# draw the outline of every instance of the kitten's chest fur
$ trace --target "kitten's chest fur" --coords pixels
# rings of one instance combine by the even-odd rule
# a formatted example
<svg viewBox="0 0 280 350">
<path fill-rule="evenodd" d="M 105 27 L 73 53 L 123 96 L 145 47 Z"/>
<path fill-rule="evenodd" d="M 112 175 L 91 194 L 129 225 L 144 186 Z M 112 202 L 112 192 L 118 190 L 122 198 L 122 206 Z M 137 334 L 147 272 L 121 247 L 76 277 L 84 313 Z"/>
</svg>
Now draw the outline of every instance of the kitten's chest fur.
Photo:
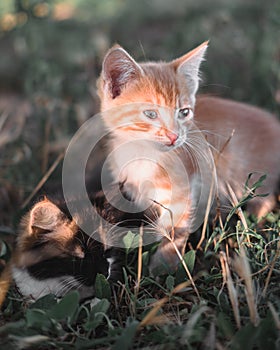
<svg viewBox="0 0 280 350">
<path fill-rule="evenodd" d="M 158 183 L 167 178 L 167 174 L 162 174 L 160 170 L 168 166 L 172 167 L 172 158 L 168 155 L 165 156 L 153 147 L 152 142 L 146 141 L 129 143 L 128 146 L 123 140 L 116 137 L 111 142 L 110 149 L 118 151 L 112 153 L 109 160 L 114 178 L 117 182 L 124 183 L 128 182 L 133 184 L 136 191 L 143 195 L 148 191 L 151 198 L 155 200 L 158 198 L 150 193 L 152 189 L 152 183 Z"/>
<path fill-rule="evenodd" d="M 110 160 L 111 170 L 115 181 L 123 184 L 124 190 L 138 206 L 144 210 L 147 207 L 153 202 L 160 204 L 159 209 L 159 217 L 158 222 L 165 227 L 171 227 L 170 211 L 172 211 L 174 222 L 181 222 L 180 226 L 186 227 L 186 221 L 181 221 L 182 217 L 188 217 L 190 209 L 188 198 L 191 196 L 189 192 L 190 186 L 190 181 L 193 170 L 191 164 L 187 170 L 185 155 L 175 151 L 165 152 L 160 152 L 156 147 L 154 143 L 147 141 L 135 142 L 129 145 L 125 145 L 121 151 L 119 150 L 122 140 L 115 137 L 110 145 L 112 150 L 118 149 L 118 152 L 113 152 Z M 185 175 L 188 170 L 188 180 Z"/>
<path fill-rule="evenodd" d="M 157 174 L 159 166 L 156 162 L 151 161 L 151 159 L 155 159 L 160 160 L 160 154 L 151 148 L 150 142 L 132 143 L 128 145 L 124 144 L 121 139 L 114 139 L 111 143 L 111 149 L 115 150 L 121 147 L 120 151 L 115 152 L 110 160 L 111 166 L 111 170 L 113 173 L 115 179 L 119 177 L 119 182 L 126 182 L 128 179 L 133 180 L 134 185 L 141 185 L 144 181 L 148 181 L 150 179 L 154 179 Z"/>
</svg>

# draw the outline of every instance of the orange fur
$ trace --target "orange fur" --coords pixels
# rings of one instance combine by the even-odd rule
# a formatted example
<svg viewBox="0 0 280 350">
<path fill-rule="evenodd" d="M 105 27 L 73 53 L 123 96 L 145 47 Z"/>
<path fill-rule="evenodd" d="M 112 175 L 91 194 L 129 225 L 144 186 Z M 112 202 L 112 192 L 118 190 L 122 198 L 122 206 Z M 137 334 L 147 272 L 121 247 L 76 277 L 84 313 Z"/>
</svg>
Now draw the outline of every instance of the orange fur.
<svg viewBox="0 0 280 350">
<path fill-rule="evenodd" d="M 172 210 L 176 228 L 186 228 L 185 236 L 188 236 L 188 224 L 191 218 L 192 204 L 190 182 L 187 184 L 178 170 L 178 159 L 183 162 L 185 169 L 190 177 L 195 176 L 197 170 L 190 157 L 196 159 L 197 155 L 186 156 L 187 152 L 183 149 L 187 144 L 198 156 L 203 143 L 197 136 L 200 130 L 209 144 L 216 163 L 218 193 L 227 196 L 227 184 L 232 187 L 239 199 L 241 197 L 245 182 L 249 173 L 256 172 L 251 181 L 255 181 L 262 174 L 267 174 L 265 185 L 259 191 L 270 195 L 265 198 L 255 198 L 249 203 L 248 210 L 261 217 L 274 207 L 280 172 L 280 125 L 278 120 L 269 113 L 255 107 L 223 99 L 199 95 L 195 104 L 195 97 L 199 80 L 199 68 L 207 46 L 206 42 L 187 54 L 169 63 L 163 62 L 150 62 L 138 64 L 128 53 L 119 46 L 113 47 L 107 54 L 104 60 L 102 73 L 98 83 L 98 90 L 101 101 L 101 109 L 105 123 L 115 136 L 110 143 L 112 150 L 127 142 L 135 141 L 136 145 L 131 143 L 112 159 L 111 168 L 116 181 L 130 182 L 141 188 L 141 195 L 137 200 L 142 201 L 144 197 L 153 199 Z M 187 108 L 194 111 L 194 121 L 199 130 L 192 130 L 188 120 L 182 121 L 178 116 L 178 110 Z M 145 117 L 143 110 L 154 110 L 159 116 L 153 120 Z M 170 221 L 162 210 L 159 220 L 164 225 L 170 227 Z M 155 160 L 155 164 L 144 160 L 150 156 Z M 152 141 L 159 146 L 153 146 L 145 141 Z M 211 174 L 211 166 L 207 169 Z M 168 172 L 162 171 L 161 166 Z M 148 182 L 152 179 L 153 185 Z"/>
<path fill-rule="evenodd" d="M 40 261 L 45 257 L 51 258 L 69 251 L 75 252 L 77 256 L 84 254 L 79 250 L 75 251 L 76 248 L 73 242 L 74 237 L 77 230 L 77 226 L 74 220 L 71 221 L 63 215 L 59 208 L 48 199 L 46 197 L 45 199 L 35 204 L 32 208 L 22 219 L 20 225 L 20 230 L 17 242 L 17 248 L 14 257 L 14 264 L 19 267 L 28 266 Z M 35 244 L 40 241 L 48 243 L 40 250 L 40 254 L 32 249 Z M 45 238 L 46 233 L 44 231 L 48 232 L 47 238 Z"/>
</svg>

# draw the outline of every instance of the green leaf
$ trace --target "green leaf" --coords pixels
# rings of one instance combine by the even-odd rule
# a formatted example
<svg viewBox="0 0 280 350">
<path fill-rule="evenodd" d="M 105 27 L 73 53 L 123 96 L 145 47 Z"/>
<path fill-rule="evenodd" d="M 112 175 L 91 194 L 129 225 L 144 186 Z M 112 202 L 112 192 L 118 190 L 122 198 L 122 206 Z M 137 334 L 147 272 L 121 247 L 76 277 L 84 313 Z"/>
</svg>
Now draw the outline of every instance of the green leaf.
<svg viewBox="0 0 280 350">
<path fill-rule="evenodd" d="M 107 299 L 103 299 L 101 300 L 96 304 L 92 307 L 91 311 L 91 315 L 95 315 L 95 313 L 100 313 L 98 312 L 106 313 L 108 311 L 110 304 L 108 300 Z"/>
<path fill-rule="evenodd" d="M 249 350 L 253 349 L 257 335 L 257 328 L 255 327 L 250 323 L 248 323 L 248 324 L 240 329 L 235 335 L 232 339 L 230 349 L 234 350 L 238 350 L 243 349 Z"/>
<path fill-rule="evenodd" d="M 217 320 L 217 326 L 218 331 L 228 339 L 232 338 L 232 336 L 234 333 L 234 328 L 232 324 L 229 319 L 229 317 L 222 312 L 221 311 L 218 315 Z"/>
<path fill-rule="evenodd" d="M 258 344 L 260 349 L 276 349 L 277 347 L 277 335 L 278 331 L 274 323 L 273 317 L 272 317 L 271 313 L 268 313 L 268 315 L 265 319 L 261 320 L 260 325 L 259 323 L 258 330 L 259 330 L 257 339 L 256 344 Z"/>
<path fill-rule="evenodd" d="M 123 350 L 127 350 L 132 348 L 134 338 L 136 334 L 139 322 L 135 320 L 133 320 L 123 331 L 121 335 L 118 338 L 116 342 L 112 347 L 112 350 L 117 350 L 121 349 Z"/>
<path fill-rule="evenodd" d="M 55 305 L 57 305 L 57 300 L 54 294 L 49 294 L 42 297 L 32 304 L 31 303 L 30 309 L 35 309 L 46 310 L 44 311 L 50 310 L 51 307 Z"/>
<path fill-rule="evenodd" d="M 144 267 L 148 267 L 150 258 L 150 255 L 148 251 L 144 252 L 143 251 L 142 258 L 142 262 Z"/>
<path fill-rule="evenodd" d="M 245 189 L 246 191 L 249 187 L 254 194 L 255 190 L 263 186 L 263 183 L 267 176 L 268 175 L 264 174 L 261 176 L 260 176 L 258 180 L 250 186 L 249 183 L 249 182 L 251 178 L 254 174 L 255 173 L 250 173 L 247 178 L 245 185 Z"/>
<path fill-rule="evenodd" d="M 123 241 L 124 245 L 127 250 L 133 249 L 137 247 L 138 247 L 139 243 L 139 234 L 136 234 L 131 231 L 127 231 L 129 232 L 123 237 Z"/>
<path fill-rule="evenodd" d="M 103 298 L 110 300 L 111 296 L 111 292 L 110 285 L 108 281 L 105 276 L 101 274 L 97 274 L 94 287 L 95 289 L 95 296 L 100 299 L 104 299 Z"/>
<path fill-rule="evenodd" d="M 184 260 L 190 273 L 193 271 L 194 266 L 195 262 L 196 254 L 194 250 L 191 250 L 187 252 L 183 257 Z M 182 263 L 180 263 L 176 272 L 175 278 L 176 276 L 175 283 L 176 285 L 185 281 L 188 279 L 187 274 L 184 267 Z"/>
<path fill-rule="evenodd" d="M 266 174 L 262 175 L 257 181 L 250 186 L 249 182 L 254 173 L 250 173 L 247 178 L 243 195 L 241 199 L 239 201 L 236 206 L 233 207 L 227 216 L 226 221 L 228 223 L 232 216 L 235 214 L 236 210 L 244 205 L 253 198 L 256 197 L 265 197 L 269 194 L 257 194 L 255 193 L 257 189 L 263 186 L 263 183 L 267 176 Z"/>
<path fill-rule="evenodd" d="M 90 314 L 89 320 L 85 323 L 84 327 L 86 331 L 94 330 L 94 329 L 102 323 L 103 319 L 107 312 L 110 306 L 110 304 L 108 300 L 106 299 L 101 299 L 97 304 L 92 307 Z"/>
<path fill-rule="evenodd" d="M 191 250 L 189 251 L 185 254 L 183 258 L 190 272 L 192 272 L 194 268 L 195 262 L 196 254 L 195 250 Z"/>
<path fill-rule="evenodd" d="M 87 349 L 92 350 L 93 348 L 98 349 L 110 349 L 108 345 L 109 345 L 110 341 L 109 343 L 107 336 L 106 338 L 86 339 L 88 338 L 77 338 L 75 342 L 75 348 L 72 349 L 74 349 L 81 350 L 81 349 L 85 350 Z M 66 347 L 65 350 L 66 350 L 70 349 Z M 99 347 L 96 346 L 100 345 L 99 346 Z M 72 348 L 72 347 L 70 348 L 71 350 Z"/>
<path fill-rule="evenodd" d="M 72 317 L 77 310 L 79 306 L 79 294 L 77 291 L 73 291 L 65 296 L 63 298 L 60 302 L 52 307 L 48 314 L 50 317 L 55 319 L 56 320 L 62 320 L 68 317 Z"/>
<path fill-rule="evenodd" d="M 38 309 L 29 309 L 26 311 L 26 315 L 27 327 L 33 327 L 41 329 L 47 329 L 51 327 L 51 321 L 49 317 L 46 313 L 45 311 Z"/>
<path fill-rule="evenodd" d="M 24 329 L 26 325 L 26 321 L 24 319 L 20 319 L 20 320 L 13 322 L 11 322 L 7 323 L 0 327 L 0 334 L 1 336 L 5 334 L 22 334 L 22 330 Z"/>
<path fill-rule="evenodd" d="M 169 275 L 168 275 L 166 279 L 166 286 L 168 290 L 168 291 L 172 291 L 174 287 L 175 283 L 175 278 L 173 276 Z"/>
<path fill-rule="evenodd" d="M 142 276 L 148 276 L 149 274 L 149 264 L 150 256 L 150 252 L 147 251 L 142 253 Z"/>
</svg>

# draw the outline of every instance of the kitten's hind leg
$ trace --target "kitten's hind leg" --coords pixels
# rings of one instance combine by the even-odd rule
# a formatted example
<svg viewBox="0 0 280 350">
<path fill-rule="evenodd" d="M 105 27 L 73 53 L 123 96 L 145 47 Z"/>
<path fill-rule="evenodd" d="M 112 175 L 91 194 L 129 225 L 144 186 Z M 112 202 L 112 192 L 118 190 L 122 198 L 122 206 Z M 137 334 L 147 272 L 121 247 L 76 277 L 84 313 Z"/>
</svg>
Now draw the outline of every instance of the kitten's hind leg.
<svg viewBox="0 0 280 350">
<path fill-rule="evenodd" d="M 271 211 L 276 208 L 277 203 L 277 199 L 275 195 L 273 194 L 271 195 L 266 196 L 268 197 L 257 197 L 248 202 L 246 208 L 248 212 L 254 214 L 257 218 L 261 218 L 268 214 Z"/>
</svg>

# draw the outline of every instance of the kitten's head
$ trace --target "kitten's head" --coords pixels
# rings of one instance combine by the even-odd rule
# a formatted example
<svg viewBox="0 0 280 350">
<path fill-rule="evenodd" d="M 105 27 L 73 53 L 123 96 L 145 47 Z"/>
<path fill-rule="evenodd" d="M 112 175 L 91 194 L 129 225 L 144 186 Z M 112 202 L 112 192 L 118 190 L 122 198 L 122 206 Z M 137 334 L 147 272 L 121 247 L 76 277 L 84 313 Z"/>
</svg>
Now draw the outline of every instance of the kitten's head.
<svg viewBox="0 0 280 350">
<path fill-rule="evenodd" d="M 137 139 L 154 141 L 162 145 L 166 149 L 171 149 L 182 145 L 186 138 L 188 124 L 193 117 L 195 98 L 199 83 L 199 68 L 204 56 L 208 43 L 206 42 L 183 56 L 170 62 L 150 62 L 138 64 L 123 48 L 117 45 L 110 49 L 104 59 L 102 72 L 98 84 L 99 95 L 101 100 L 101 109 L 105 123 L 115 134 L 124 138 L 133 140 Z"/>
<path fill-rule="evenodd" d="M 57 256 L 63 256 L 70 255 L 80 258 L 84 258 L 84 253 L 80 245 L 75 238 L 79 228 L 77 226 L 74 220 L 69 219 L 66 214 L 61 211 L 60 208 L 47 198 L 36 203 L 21 221 L 20 228 L 17 245 L 20 251 L 24 252 L 37 250 L 36 255 L 40 249 L 40 257 L 45 256 L 49 258 Z"/>
<path fill-rule="evenodd" d="M 94 295 L 94 283 L 97 272 L 108 276 L 108 263 L 104 255 L 103 245 L 86 235 L 77 225 L 74 219 L 69 217 L 68 213 L 53 202 L 46 198 L 36 203 L 26 216 L 22 219 L 20 232 L 18 237 L 16 258 L 14 260 L 14 275 L 15 281 L 23 295 L 32 295 L 35 299 L 45 294 L 52 293 L 61 296 L 72 289 L 78 289 L 82 298 Z M 25 280 L 29 279 L 31 283 Z"/>
</svg>

